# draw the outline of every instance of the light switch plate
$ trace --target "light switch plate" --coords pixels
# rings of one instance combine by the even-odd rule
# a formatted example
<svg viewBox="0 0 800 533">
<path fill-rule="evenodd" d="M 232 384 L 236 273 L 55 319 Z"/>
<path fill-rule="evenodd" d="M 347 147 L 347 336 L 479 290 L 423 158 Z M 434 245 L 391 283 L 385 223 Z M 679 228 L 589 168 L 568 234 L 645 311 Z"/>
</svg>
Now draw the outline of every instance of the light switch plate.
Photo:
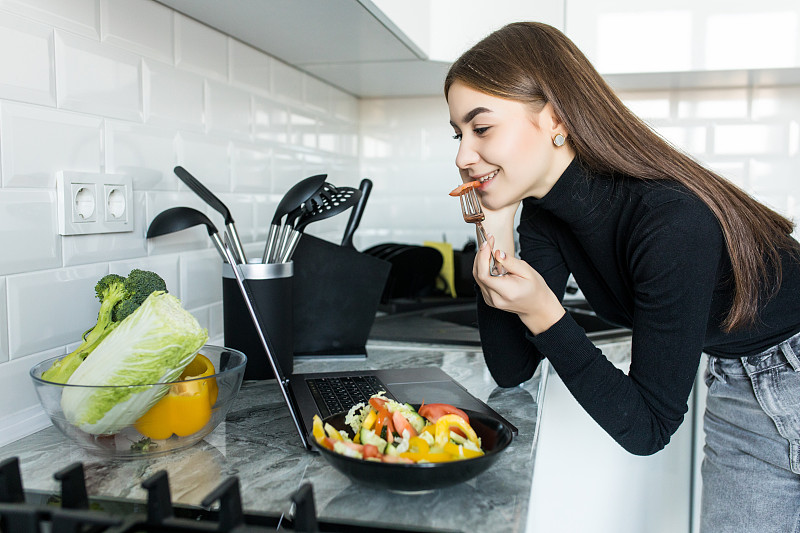
<svg viewBox="0 0 800 533">
<path fill-rule="evenodd" d="M 69 171 L 61 171 L 56 175 L 59 235 L 82 235 L 133 231 L 133 195 L 132 180 L 130 176 L 122 174 L 93 173 Z"/>
</svg>

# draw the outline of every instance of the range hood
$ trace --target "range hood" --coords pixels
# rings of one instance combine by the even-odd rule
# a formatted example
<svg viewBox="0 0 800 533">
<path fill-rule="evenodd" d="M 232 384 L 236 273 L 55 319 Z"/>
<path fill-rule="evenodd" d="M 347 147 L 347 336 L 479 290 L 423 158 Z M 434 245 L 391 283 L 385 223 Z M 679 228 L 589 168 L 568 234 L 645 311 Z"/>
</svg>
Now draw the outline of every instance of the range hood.
<svg viewBox="0 0 800 533">
<path fill-rule="evenodd" d="M 449 63 L 429 60 L 424 51 L 403 33 L 375 4 L 368 0 L 157 0 L 162 4 L 233 37 L 307 73 L 358 97 L 428 96 L 441 94 L 444 79 Z"/>
</svg>

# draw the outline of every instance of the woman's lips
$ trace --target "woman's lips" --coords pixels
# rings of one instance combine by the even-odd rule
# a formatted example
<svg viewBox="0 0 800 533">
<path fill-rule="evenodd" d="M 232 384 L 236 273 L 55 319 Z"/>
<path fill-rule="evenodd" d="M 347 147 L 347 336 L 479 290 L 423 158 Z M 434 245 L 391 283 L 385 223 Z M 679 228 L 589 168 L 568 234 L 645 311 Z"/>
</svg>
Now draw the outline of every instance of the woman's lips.
<svg viewBox="0 0 800 533">
<path fill-rule="evenodd" d="M 477 179 L 477 180 L 480 184 L 481 188 L 483 188 L 489 182 L 499 173 L 499 169 L 498 169 L 484 176 Z"/>
</svg>

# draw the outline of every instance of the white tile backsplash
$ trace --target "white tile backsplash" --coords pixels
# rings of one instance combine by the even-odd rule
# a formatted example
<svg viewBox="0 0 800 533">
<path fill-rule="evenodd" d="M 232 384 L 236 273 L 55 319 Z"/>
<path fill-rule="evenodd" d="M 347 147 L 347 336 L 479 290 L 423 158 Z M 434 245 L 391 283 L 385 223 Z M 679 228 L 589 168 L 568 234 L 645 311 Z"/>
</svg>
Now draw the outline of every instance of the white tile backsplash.
<svg viewBox="0 0 800 533">
<path fill-rule="evenodd" d="M 57 101 L 60 108 L 109 117 L 138 121 L 143 121 L 142 74 L 142 57 L 121 48 L 99 42 L 56 29 L 55 39 L 56 55 L 56 79 Z"/>
<path fill-rule="evenodd" d="M 325 173 L 335 185 L 357 186 L 363 176 L 373 180 L 374 187 L 354 242 L 359 250 L 383 242 L 419 243 L 446 239 L 458 249 L 474 237 L 474 227 L 463 223 L 458 203 L 446 195 L 459 180 L 454 162 L 457 146 L 443 97 L 359 99 L 152 0 L 0 0 L 0 48 L 19 52 L 0 56 L 0 228 L 5 254 L 0 257 L 0 443 L 29 420 L 36 426 L 38 404 L 26 372 L 38 360 L 70 351 L 96 319 L 95 282 L 108 271 L 126 275 L 133 267 L 157 271 L 214 339 L 222 339 L 221 262 L 203 225 L 147 240 L 146 229 L 157 214 L 176 205 L 199 209 L 222 231 L 224 219 L 178 180 L 172 169 L 177 163 L 184 166 L 230 207 L 249 257 L 260 257 L 266 231 L 277 203 L 291 185 L 312 174 Z M 800 90 L 795 86 L 694 90 L 671 88 L 626 92 L 620 96 L 668 139 L 786 215 L 799 215 Z M 132 233 L 62 237 L 57 234 L 55 175 L 61 170 L 128 173 L 133 179 L 135 224 Z M 340 216 L 310 225 L 307 232 L 338 242 L 348 216 Z M 48 319 L 43 327 L 40 308 L 48 301 Z"/>
<path fill-rule="evenodd" d="M 0 50 L 4 51 L 0 56 L 0 99 L 17 100 L 32 103 L 52 106 L 56 104 L 54 60 L 54 32 L 52 27 L 34 22 L 12 14 L 0 12 Z M 23 68 L 19 68 L 20 61 L 16 54 L 9 52 L 16 50 L 28 50 Z"/>
<path fill-rule="evenodd" d="M 54 27 L 63 29 L 95 39 L 99 39 L 100 31 L 100 0 L 0 0 L 0 8 L 6 9 Z"/>
<path fill-rule="evenodd" d="M 108 272 L 108 264 L 94 264 L 48 271 L 37 271 L 6 277 L 9 313 L 9 353 L 11 360 L 72 343 L 96 323 L 99 305 L 94 288 L 98 280 Z"/>
<path fill-rule="evenodd" d="M 61 266 L 62 238 L 57 234 L 56 205 L 56 190 L 26 189 L 7 189 L 0 189 L 0 237 L 4 251 L 0 256 L 0 275 L 31 271 L 46 268 L 57 268 Z"/>
<path fill-rule="evenodd" d="M 176 44 L 175 57 L 175 63 L 179 68 L 195 71 L 211 78 L 224 81 L 228 79 L 228 37 L 221 33 L 181 14 L 175 12 L 174 16 L 175 40 Z"/>
<path fill-rule="evenodd" d="M 56 171 L 63 170 L 98 172 L 102 166 L 102 118 L 37 106 L 0 101 L 0 134 L 2 145 L 0 155 L 3 187 L 46 187 L 54 189 Z"/>
<path fill-rule="evenodd" d="M 174 64 L 173 11 L 165 6 L 150 0 L 101 0 L 100 10 L 101 16 L 101 39 L 106 42 L 120 46 L 132 51 L 172 64 Z"/>
</svg>

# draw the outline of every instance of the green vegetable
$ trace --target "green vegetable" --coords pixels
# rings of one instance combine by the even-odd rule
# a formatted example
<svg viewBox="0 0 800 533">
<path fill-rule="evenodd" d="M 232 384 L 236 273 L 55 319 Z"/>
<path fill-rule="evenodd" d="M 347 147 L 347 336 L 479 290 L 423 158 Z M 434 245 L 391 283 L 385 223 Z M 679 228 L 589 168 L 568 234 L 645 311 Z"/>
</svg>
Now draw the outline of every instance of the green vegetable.
<svg viewBox="0 0 800 533">
<path fill-rule="evenodd" d="M 95 287 L 96 295 L 101 304 L 96 325 L 83 334 L 83 342 L 73 352 L 56 362 L 42 374 L 42 379 L 59 383 L 66 383 L 70 376 L 114 328 L 125 318 L 136 310 L 153 291 L 167 291 L 165 281 L 155 272 L 133 269 L 127 278 L 114 274 L 106 275 L 98 281 Z"/>
<path fill-rule="evenodd" d="M 158 290 L 148 296 L 139 308 L 116 326 L 94 350 L 91 355 L 72 373 L 62 394 L 61 405 L 65 416 L 70 423 L 91 434 L 114 434 L 126 426 L 131 425 L 168 391 L 168 383 L 175 380 L 192 360 L 197 352 L 207 341 L 208 335 L 191 314 L 182 308 L 179 299 Z M 70 385 L 90 385 L 96 387 L 70 387 Z"/>
</svg>

